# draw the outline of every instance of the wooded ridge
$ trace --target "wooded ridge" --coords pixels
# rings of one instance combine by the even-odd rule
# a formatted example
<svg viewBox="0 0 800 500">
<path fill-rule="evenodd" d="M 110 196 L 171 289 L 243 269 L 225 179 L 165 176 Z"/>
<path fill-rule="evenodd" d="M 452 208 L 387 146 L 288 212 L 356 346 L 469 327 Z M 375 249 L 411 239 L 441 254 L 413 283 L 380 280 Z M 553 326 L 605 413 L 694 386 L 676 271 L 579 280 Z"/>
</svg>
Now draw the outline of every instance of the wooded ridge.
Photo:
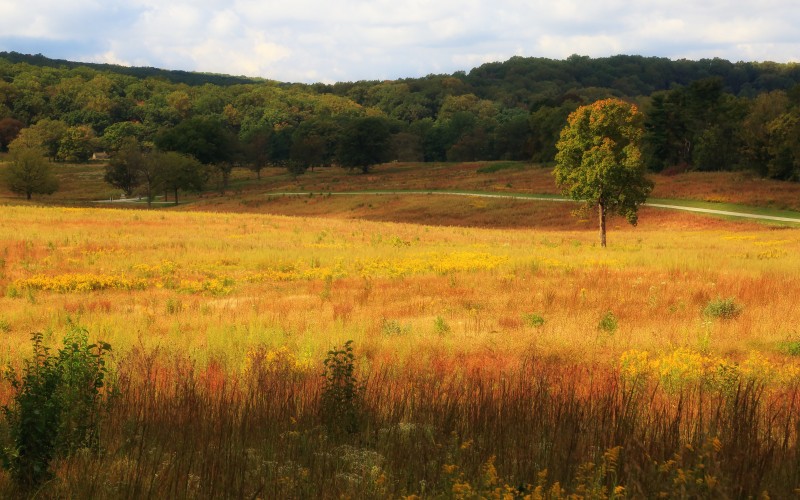
<svg viewBox="0 0 800 500">
<path fill-rule="evenodd" d="M 798 180 L 800 176 L 800 65 L 765 62 L 730 62 L 722 59 L 684 60 L 624 55 L 596 58 L 574 55 L 564 60 L 514 57 L 504 62 L 488 63 L 466 72 L 396 80 L 306 84 L 278 82 L 266 79 L 65 61 L 0 51 L 0 151 L 25 129 L 35 128 L 52 160 L 83 161 L 99 151 L 113 153 L 131 136 L 146 147 L 165 145 L 165 139 L 176 126 L 226 144 L 210 159 L 259 168 L 267 164 L 288 165 L 298 173 L 311 166 L 343 165 L 368 170 L 370 164 L 388 160 L 421 161 L 528 160 L 547 163 L 554 159 L 556 142 L 569 114 L 580 105 L 615 96 L 636 104 L 645 115 L 644 153 L 650 170 L 720 170 L 749 169 L 773 179 Z M 177 145 L 173 141 L 169 146 L 202 159 L 197 146 Z M 371 150 L 369 157 L 353 159 L 352 147 Z"/>
</svg>

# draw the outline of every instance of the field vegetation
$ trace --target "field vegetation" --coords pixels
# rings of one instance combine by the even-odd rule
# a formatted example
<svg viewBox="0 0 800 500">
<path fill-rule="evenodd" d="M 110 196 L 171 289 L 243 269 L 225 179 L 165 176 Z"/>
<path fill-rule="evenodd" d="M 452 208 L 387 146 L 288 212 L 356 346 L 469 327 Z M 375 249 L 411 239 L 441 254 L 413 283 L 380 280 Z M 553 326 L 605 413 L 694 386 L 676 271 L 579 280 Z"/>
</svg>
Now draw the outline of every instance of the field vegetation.
<svg viewBox="0 0 800 500">
<path fill-rule="evenodd" d="M 641 200 L 782 215 L 800 213 L 800 90 L 798 66 L 708 60 L 693 62 L 631 56 L 558 60 L 516 58 L 449 75 L 395 81 L 302 85 L 210 75 L 52 61 L 40 56 L 0 53 L 0 325 L 0 363 L 8 368 L 0 383 L 0 498 L 549 498 L 789 498 L 800 489 L 800 228 L 793 221 L 778 224 L 638 207 Z M 574 213 L 577 203 L 560 200 L 552 169 L 566 117 L 581 106 L 612 96 L 637 104 L 644 113 L 641 156 L 631 148 L 630 166 L 648 166 L 634 195 L 573 193 L 576 200 L 593 199 L 602 210 L 616 197 L 635 229 L 619 218 L 608 220 L 609 248 L 596 243 L 595 215 Z M 576 161 L 593 150 L 589 188 L 597 188 L 596 168 L 621 161 L 585 144 L 608 134 L 596 131 L 574 151 Z M 512 194 L 506 198 L 446 196 L 442 192 Z"/>
<path fill-rule="evenodd" d="M 201 198 L 178 209 L 137 210 L 2 205 L 0 231 L 0 362 L 21 371 L 34 352 L 30 332 L 41 332 L 42 343 L 57 349 L 76 327 L 111 345 L 104 392 L 111 396 L 97 433 L 99 445 L 54 456 L 51 479 L 36 488 L 39 498 L 73 497 L 280 498 L 337 497 L 558 498 L 573 494 L 589 498 L 728 496 L 790 496 L 798 485 L 800 311 L 793 300 L 800 288 L 799 230 L 643 208 L 638 229 L 612 218 L 609 248 L 599 249 L 593 224 L 570 219 L 568 203 L 416 196 L 271 198 L 256 192 L 257 182 L 237 175 L 241 193 Z M 466 179 L 515 174 L 514 168 L 479 175 L 476 164 L 452 167 Z M 20 493 L 11 473 L 0 477 L 3 497 Z M 329 183 L 340 174 L 328 169 L 302 179 Z M 11 405 L 15 392 L 8 382 L 0 389 L 0 402 Z M 374 172 L 382 180 L 408 165 L 389 165 Z M 534 184 L 541 170 L 528 169 Z"/>
</svg>

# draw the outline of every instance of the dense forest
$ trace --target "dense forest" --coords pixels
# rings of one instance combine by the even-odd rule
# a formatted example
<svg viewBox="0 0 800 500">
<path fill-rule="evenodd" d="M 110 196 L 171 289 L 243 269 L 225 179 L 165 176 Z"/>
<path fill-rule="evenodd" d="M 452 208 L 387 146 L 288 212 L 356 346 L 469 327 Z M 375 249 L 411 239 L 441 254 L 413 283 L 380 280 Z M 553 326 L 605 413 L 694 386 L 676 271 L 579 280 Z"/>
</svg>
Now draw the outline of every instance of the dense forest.
<svg viewBox="0 0 800 500">
<path fill-rule="evenodd" d="M 605 58 L 572 56 L 565 60 L 515 57 L 503 62 L 485 64 L 468 72 L 389 81 L 296 84 L 242 77 L 51 60 L 43 56 L 0 52 L 0 150 L 6 150 L 13 139 L 40 146 L 53 161 L 85 161 L 100 152 L 112 154 L 130 149 L 172 151 L 190 155 L 225 179 L 233 166 L 247 166 L 257 171 L 267 165 L 282 164 L 299 174 L 309 167 L 337 165 L 365 170 L 374 164 L 391 160 L 418 161 L 528 160 L 545 163 L 553 160 L 556 140 L 568 114 L 579 106 L 608 96 L 633 101 L 646 116 L 645 149 L 650 170 L 718 170 L 749 169 L 769 178 L 800 180 L 800 65 L 727 61 L 719 59 L 694 61 L 623 55 Z"/>
</svg>

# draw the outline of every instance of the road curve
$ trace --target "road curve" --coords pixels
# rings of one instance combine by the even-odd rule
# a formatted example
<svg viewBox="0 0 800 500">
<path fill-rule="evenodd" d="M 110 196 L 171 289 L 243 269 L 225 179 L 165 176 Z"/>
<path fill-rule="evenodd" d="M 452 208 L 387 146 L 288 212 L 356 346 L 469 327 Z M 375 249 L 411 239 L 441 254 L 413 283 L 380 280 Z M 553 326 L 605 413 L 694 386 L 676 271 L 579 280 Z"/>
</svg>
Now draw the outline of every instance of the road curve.
<svg viewBox="0 0 800 500">
<path fill-rule="evenodd" d="M 542 196 L 510 193 L 506 194 L 476 193 L 448 191 L 415 191 L 363 191 L 341 192 L 288 192 L 264 193 L 268 196 L 294 196 L 333 195 L 337 196 L 360 195 L 439 195 L 513 199 L 559 202 L 572 202 L 573 200 L 561 197 Z M 740 212 L 658 203 L 646 203 L 643 205 L 651 207 L 700 213 L 770 221 L 795 223 L 800 224 L 800 218 L 756 214 L 752 213 Z"/>
</svg>

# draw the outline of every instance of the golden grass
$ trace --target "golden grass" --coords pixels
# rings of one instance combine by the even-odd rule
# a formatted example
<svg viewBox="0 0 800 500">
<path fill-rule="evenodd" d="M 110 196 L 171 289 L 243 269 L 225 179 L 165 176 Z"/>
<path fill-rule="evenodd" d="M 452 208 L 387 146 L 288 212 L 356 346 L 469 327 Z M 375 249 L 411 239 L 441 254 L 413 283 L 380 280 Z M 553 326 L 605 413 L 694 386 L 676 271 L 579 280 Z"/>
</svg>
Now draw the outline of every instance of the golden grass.
<svg viewBox="0 0 800 500">
<path fill-rule="evenodd" d="M 14 335 L 2 337 L 7 359 L 15 357 L 31 330 L 61 331 L 68 318 L 76 318 L 92 332 L 124 350 L 139 344 L 197 353 L 202 359 L 219 355 L 237 365 L 244 351 L 259 343 L 286 345 L 306 358 L 319 359 L 330 346 L 351 338 L 370 352 L 390 351 L 405 356 L 419 345 L 472 354 L 488 348 L 503 356 L 536 346 L 559 355 L 566 353 L 610 360 L 629 348 L 664 350 L 705 345 L 714 353 L 740 358 L 753 349 L 779 357 L 779 343 L 797 335 L 800 313 L 794 301 L 800 287 L 799 232 L 793 229 L 777 230 L 750 224 L 717 221 L 718 230 L 685 228 L 683 215 L 662 224 L 643 215 L 642 228 L 612 225 L 609 250 L 598 249 L 594 230 L 490 229 L 433 226 L 318 218 L 295 218 L 271 215 L 53 208 L 2 207 L 4 224 L 0 230 L 2 315 Z M 744 306 L 742 316 L 732 321 L 709 321 L 700 314 L 706 302 L 717 297 L 733 297 Z M 619 318 L 620 329 L 611 336 L 597 330 L 598 319 L 608 310 Z M 409 327 L 399 338 L 380 334 L 383 320 L 392 320 Z M 547 320 L 539 330 L 525 327 L 522 315 L 535 312 Z M 441 316 L 453 329 L 449 336 L 434 335 L 434 320 Z M 694 216 L 701 228 L 714 224 Z"/>
<path fill-rule="evenodd" d="M 411 495 L 535 497 L 537 485 L 553 499 L 581 490 L 599 498 L 621 486 L 617 496 L 722 492 L 729 496 L 792 491 L 797 480 L 800 308 L 795 307 L 800 284 L 800 230 L 644 208 L 638 229 L 616 219 L 610 226 L 608 249 L 599 249 L 594 222 L 571 218 L 569 204 L 424 196 L 307 197 L 270 199 L 254 188 L 228 197 L 208 197 L 179 211 L 17 206 L 0 206 L 0 363 L 17 365 L 30 353 L 29 333 L 40 330 L 53 345 L 73 322 L 112 345 L 123 394 L 108 423 L 101 457 L 78 456 L 56 463 L 57 481 L 48 485 L 41 497 L 336 497 L 381 498 Z M 368 378 L 368 423 L 354 438 L 340 442 L 320 428 L 320 376 L 326 351 L 352 339 L 356 347 L 358 376 Z M 709 301 L 730 298 L 741 307 L 740 315 L 726 320 L 702 314 Z M 610 312 L 617 319 L 617 329 L 600 328 L 600 320 Z M 0 402 L 9 401 L 10 387 L 0 383 Z M 0 492 L 14 492 L 0 473 Z"/>
</svg>

